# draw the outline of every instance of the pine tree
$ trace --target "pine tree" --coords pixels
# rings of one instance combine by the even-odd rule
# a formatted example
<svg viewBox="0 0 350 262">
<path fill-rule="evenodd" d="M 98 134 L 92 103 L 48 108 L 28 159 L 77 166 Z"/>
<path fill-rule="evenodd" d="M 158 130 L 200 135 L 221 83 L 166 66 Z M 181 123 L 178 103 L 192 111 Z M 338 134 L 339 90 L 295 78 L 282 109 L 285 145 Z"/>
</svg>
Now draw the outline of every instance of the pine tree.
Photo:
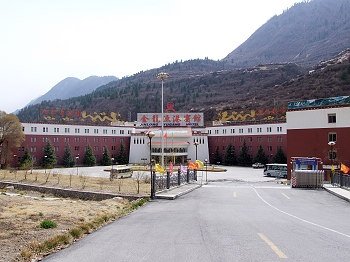
<svg viewBox="0 0 350 262">
<path fill-rule="evenodd" d="M 285 164 L 287 163 L 287 159 L 281 147 L 278 147 L 276 154 L 273 159 L 273 162 L 276 163 Z"/>
<path fill-rule="evenodd" d="M 235 165 L 237 164 L 237 160 L 235 152 L 235 148 L 230 143 L 227 148 L 224 160 L 224 164 L 230 166 Z"/>
<path fill-rule="evenodd" d="M 52 145 L 51 145 L 49 141 L 45 146 L 44 149 L 44 153 L 43 157 L 42 162 L 44 168 L 53 168 L 56 163 L 57 162 L 55 153 Z"/>
<path fill-rule="evenodd" d="M 222 157 L 219 151 L 219 147 L 217 147 L 215 152 L 214 155 L 213 159 L 213 163 L 216 164 L 222 163 Z"/>
<path fill-rule="evenodd" d="M 111 157 L 110 158 L 109 153 L 106 146 L 104 149 L 104 150 L 101 162 L 102 167 L 103 166 L 107 166 L 112 164 Z"/>
<path fill-rule="evenodd" d="M 121 144 L 119 153 L 117 157 L 117 162 L 120 164 L 128 164 L 128 158 L 126 154 L 125 148 L 123 144 Z"/>
<path fill-rule="evenodd" d="M 89 146 L 88 146 L 85 152 L 84 159 L 83 158 L 83 163 L 88 166 L 94 166 L 96 163 L 96 159 L 94 155 L 93 156 L 92 148 Z"/>
<path fill-rule="evenodd" d="M 28 170 L 32 167 L 33 163 L 33 161 L 32 157 L 29 152 L 26 148 L 24 154 L 20 160 L 20 169 L 24 170 Z"/>
<path fill-rule="evenodd" d="M 257 153 L 254 159 L 254 162 L 259 163 L 265 164 L 264 165 L 268 163 L 268 158 L 265 153 L 263 147 L 260 145 Z"/>
<path fill-rule="evenodd" d="M 249 153 L 248 152 L 248 148 L 245 142 L 244 143 L 240 152 L 238 159 L 238 165 L 243 166 L 250 166 L 252 163 L 252 159 Z"/>
<path fill-rule="evenodd" d="M 64 167 L 73 167 L 75 164 L 75 162 L 71 152 L 71 148 L 68 146 L 66 146 L 64 152 L 63 159 L 63 163 Z"/>
</svg>

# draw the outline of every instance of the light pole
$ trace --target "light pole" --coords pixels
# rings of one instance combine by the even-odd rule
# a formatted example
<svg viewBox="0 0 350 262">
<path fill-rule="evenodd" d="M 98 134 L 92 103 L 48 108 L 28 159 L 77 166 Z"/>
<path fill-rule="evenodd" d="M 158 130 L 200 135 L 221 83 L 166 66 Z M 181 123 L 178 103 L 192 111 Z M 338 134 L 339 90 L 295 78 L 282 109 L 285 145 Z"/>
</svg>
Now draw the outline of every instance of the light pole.
<svg viewBox="0 0 350 262">
<path fill-rule="evenodd" d="M 47 155 L 44 155 L 44 162 L 45 170 L 45 174 L 46 176 L 46 172 L 47 162 L 46 164 Z"/>
<path fill-rule="evenodd" d="M 169 76 L 170 75 L 164 72 L 162 72 L 157 75 L 157 78 L 161 80 L 161 165 L 164 167 L 164 129 L 164 94 L 163 90 L 164 80 L 168 78 Z"/>
<path fill-rule="evenodd" d="M 114 162 L 113 164 L 114 160 L 114 159 L 112 156 L 111 161 L 111 172 L 113 175 L 113 166 Z"/>
<path fill-rule="evenodd" d="M 153 176 L 152 163 L 152 139 L 155 135 L 155 133 L 151 131 L 150 130 L 147 134 L 148 139 L 149 137 L 150 143 L 150 148 L 149 146 L 150 152 L 150 170 L 151 186 L 151 199 L 154 199 L 155 197 L 155 177 Z"/>
<path fill-rule="evenodd" d="M 76 162 L 77 172 L 77 177 L 78 175 L 78 166 L 79 154 L 74 158 L 76 158 Z"/>
<path fill-rule="evenodd" d="M 207 182 L 207 167 L 208 159 L 205 159 L 204 162 L 205 162 L 206 170 L 206 184 Z"/>
<path fill-rule="evenodd" d="M 198 142 L 194 142 L 195 148 L 195 160 L 197 160 L 198 159 L 197 154 L 197 148 L 199 144 Z"/>
<path fill-rule="evenodd" d="M 333 149 L 336 143 L 334 141 L 330 141 L 329 143 L 328 141 L 328 144 L 331 148 L 331 158 L 330 156 L 331 164 L 331 183 L 333 183 L 334 171 L 334 165 L 333 167 L 334 161 L 334 153 Z"/>
</svg>

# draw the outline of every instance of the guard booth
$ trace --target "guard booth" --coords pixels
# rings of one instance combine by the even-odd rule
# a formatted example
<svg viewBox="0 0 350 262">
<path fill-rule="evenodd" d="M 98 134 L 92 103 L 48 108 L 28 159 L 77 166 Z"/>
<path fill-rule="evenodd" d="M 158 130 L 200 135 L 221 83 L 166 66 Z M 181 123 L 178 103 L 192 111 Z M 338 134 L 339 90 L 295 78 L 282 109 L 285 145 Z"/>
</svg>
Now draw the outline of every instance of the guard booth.
<svg viewBox="0 0 350 262">
<path fill-rule="evenodd" d="M 312 157 L 292 157 L 291 160 L 292 164 L 291 177 L 291 184 L 292 188 L 319 188 L 323 186 L 324 176 L 324 171 L 322 168 L 322 162 L 320 158 Z"/>
</svg>

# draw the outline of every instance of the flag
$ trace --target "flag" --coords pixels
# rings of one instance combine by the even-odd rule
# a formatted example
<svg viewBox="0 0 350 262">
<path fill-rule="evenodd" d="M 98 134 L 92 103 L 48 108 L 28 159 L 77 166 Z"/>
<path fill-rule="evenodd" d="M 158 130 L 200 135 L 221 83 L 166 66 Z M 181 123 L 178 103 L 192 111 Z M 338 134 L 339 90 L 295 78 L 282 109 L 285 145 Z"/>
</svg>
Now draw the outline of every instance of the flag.
<svg viewBox="0 0 350 262">
<path fill-rule="evenodd" d="M 164 172 L 165 174 L 165 170 L 164 167 L 163 167 L 159 164 L 155 164 L 155 171 L 163 174 Z"/>
<path fill-rule="evenodd" d="M 197 166 L 197 169 L 202 169 L 204 167 L 204 163 L 202 161 L 198 160 L 195 161 L 195 162 Z"/>
<path fill-rule="evenodd" d="M 197 169 L 197 165 L 195 163 L 191 162 L 189 162 L 188 165 L 188 169 L 192 170 Z"/>
<path fill-rule="evenodd" d="M 341 166 L 340 171 L 344 173 L 345 174 L 349 174 L 350 172 L 350 168 L 344 164 L 341 164 Z"/>
</svg>

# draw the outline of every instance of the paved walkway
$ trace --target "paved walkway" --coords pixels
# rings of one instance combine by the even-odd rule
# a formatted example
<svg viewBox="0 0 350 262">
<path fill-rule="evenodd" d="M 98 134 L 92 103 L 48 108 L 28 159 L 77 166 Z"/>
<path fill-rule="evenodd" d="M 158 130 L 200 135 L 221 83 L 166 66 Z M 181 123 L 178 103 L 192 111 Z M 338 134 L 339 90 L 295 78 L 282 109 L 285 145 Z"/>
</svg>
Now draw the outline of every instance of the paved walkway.
<svg viewBox="0 0 350 262">
<path fill-rule="evenodd" d="M 178 187 L 172 188 L 171 189 L 162 191 L 163 192 L 156 193 L 156 198 L 159 199 L 173 200 L 198 188 L 201 187 L 201 184 L 195 183 L 188 183 L 190 184 L 185 184 Z"/>
<path fill-rule="evenodd" d="M 336 186 L 334 186 L 330 184 L 324 184 L 324 189 L 330 193 L 335 195 L 349 202 L 350 202 L 350 191 Z"/>
</svg>

